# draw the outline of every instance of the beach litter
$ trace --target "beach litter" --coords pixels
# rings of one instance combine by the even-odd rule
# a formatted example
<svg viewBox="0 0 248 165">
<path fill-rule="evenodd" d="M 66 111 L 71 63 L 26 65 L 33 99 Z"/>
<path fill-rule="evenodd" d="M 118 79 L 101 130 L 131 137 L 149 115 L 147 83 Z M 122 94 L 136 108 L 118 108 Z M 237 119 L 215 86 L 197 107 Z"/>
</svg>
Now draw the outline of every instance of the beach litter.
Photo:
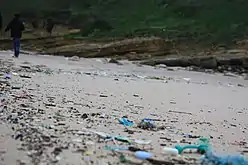
<svg viewBox="0 0 248 165">
<path fill-rule="evenodd" d="M 120 118 L 118 119 L 119 123 L 125 126 L 133 126 L 134 124 L 134 122 L 129 120 L 125 117 Z"/>
<path fill-rule="evenodd" d="M 153 120 L 151 119 L 146 118 L 142 119 L 142 121 L 138 124 L 138 128 L 140 128 L 146 130 L 156 130 L 156 126 Z"/>
<path fill-rule="evenodd" d="M 226 155 L 222 156 L 218 155 L 215 153 L 211 151 L 208 151 L 206 154 L 201 157 L 201 165 L 248 165 L 248 161 L 247 158 L 246 158 L 242 155 Z"/>
</svg>

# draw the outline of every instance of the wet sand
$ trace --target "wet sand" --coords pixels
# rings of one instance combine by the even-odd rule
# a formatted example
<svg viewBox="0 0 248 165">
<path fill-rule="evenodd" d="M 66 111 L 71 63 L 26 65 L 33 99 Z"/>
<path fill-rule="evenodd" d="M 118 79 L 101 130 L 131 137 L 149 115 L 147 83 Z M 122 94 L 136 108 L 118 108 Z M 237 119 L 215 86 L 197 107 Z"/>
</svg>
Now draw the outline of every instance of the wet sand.
<svg viewBox="0 0 248 165">
<path fill-rule="evenodd" d="M 141 139 L 152 140 L 151 144 L 145 147 L 160 158 L 164 158 L 161 152 L 164 145 L 173 147 L 177 144 L 190 142 L 194 143 L 198 139 L 185 136 L 189 134 L 209 138 L 212 148 L 219 153 L 239 153 L 247 148 L 247 144 L 239 144 L 248 140 L 247 129 L 248 125 L 247 114 L 248 82 L 241 77 L 229 77 L 218 74 L 211 74 L 196 72 L 190 72 L 180 69 L 157 68 L 146 66 L 138 66 L 126 61 L 122 61 L 123 65 L 110 64 L 104 59 L 81 59 L 77 61 L 72 61 L 62 57 L 30 55 L 21 55 L 19 59 L 13 59 L 8 51 L 0 53 L 1 60 L 13 61 L 17 69 L 21 65 L 33 66 L 38 65 L 45 65 L 46 70 L 29 72 L 19 71 L 11 71 L 15 73 L 9 81 L 16 86 L 21 86 L 20 90 L 11 89 L 11 93 L 0 97 L 8 101 L 8 109 L 1 112 L 0 147 L 1 164 L 18 164 L 18 159 L 28 164 L 34 164 L 33 148 L 24 147 L 20 150 L 20 145 L 26 141 L 13 140 L 12 135 L 16 136 L 21 123 L 25 124 L 25 129 L 35 128 L 50 138 L 52 145 L 42 148 L 43 154 L 36 157 L 38 164 L 116 164 L 120 162 L 118 156 L 109 151 L 104 150 L 103 146 L 113 146 L 114 142 L 98 142 L 95 136 L 86 134 L 85 130 L 94 130 L 135 139 Z M 144 118 L 160 119 L 155 122 L 156 126 L 162 126 L 166 129 L 154 131 L 137 128 L 137 124 Z M 129 120 L 136 122 L 130 129 L 135 132 L 126 132 L 124 126 L 118 123 L 118 118 L 127 116 Z M 94 142 L 93 153 L 87 154 L 84 143 Z M 19 123 L 12 123 L 7 119 L 9 115 L 17 116 Z M 28 95 L 32 98 L 16 98 L 12 95 Z M 53 152 L 56 147 L 61 149 L 57 155 Z M 21 78 L 22 73 L 32 78 Z M 127 144 L 118 142 L 119 146 L 128 146 Z M 18 111 L 22 112 L 21 116 L 18 116 Z"/>
</svg>

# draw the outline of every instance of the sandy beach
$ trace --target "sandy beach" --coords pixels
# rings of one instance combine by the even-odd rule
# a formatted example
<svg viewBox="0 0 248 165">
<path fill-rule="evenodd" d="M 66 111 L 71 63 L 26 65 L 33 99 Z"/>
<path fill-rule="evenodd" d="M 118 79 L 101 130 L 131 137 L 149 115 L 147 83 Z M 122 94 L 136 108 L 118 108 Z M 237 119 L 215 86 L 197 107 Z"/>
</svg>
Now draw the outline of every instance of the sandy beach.
<svg viewBox="0 0 248 165">
<path fill-rule="evenodd" d="M 162 152 L 163 146 L 173 147 L 177 144 L 183 145 L 197 142 L 200 137 L 208 138 L 214 151 L 221 154 L 245 153 L 248 149 L 248 122 L 247 117 L 248 109 L 248 81 L 239 76 L 224 76 L 223 74 L 213 73 L 190 72 L 180 68 L 140 66 L 127 61 L 120 61 L 122 65 L 108 63 L 108 59 L 88 59 L 72 60 L 67 58 L 41 55 L 20 55 L 20 59 L 13 59 L 10 52 L 0 52 L 1 72 L 10 71 L 10 79 L 1 79 L 2 84 L 0 110 L 0 165 L 27 164 L 58 164 L 65 165 L 94 164 L 99 165 L 120 164 L 119 153 L 108 151 L 104 146 L 114 146 L 128 147 L 128 143 L 117 141 L 103 141 L 94 131 L 110 134 L 114 136 L 120 136 L 135 140 L 140 139 L 151 142 L 146 145 L 136 144 L 135 146 L 143 148 L 152 153 L 156 159 L 166 159 Z M 138 123 L 145 118 L 153 119 L 157 130 L 150 130 L 138 128 Z M 127 127 L 119 123 L 118 119 L 124 116 L 135 123 L 132 127 Z M 133 154 L 122 151 L 124 155 L 134 159 Z M 198 158 L 196 154 L 185 153 L 185 156 Z M 11 84 L 5 88 L 6 82 Z M 135 160 L 139 163 L 149 164 Z M 1 73 L 3 78 L 5 73 Z"/>
</svg>

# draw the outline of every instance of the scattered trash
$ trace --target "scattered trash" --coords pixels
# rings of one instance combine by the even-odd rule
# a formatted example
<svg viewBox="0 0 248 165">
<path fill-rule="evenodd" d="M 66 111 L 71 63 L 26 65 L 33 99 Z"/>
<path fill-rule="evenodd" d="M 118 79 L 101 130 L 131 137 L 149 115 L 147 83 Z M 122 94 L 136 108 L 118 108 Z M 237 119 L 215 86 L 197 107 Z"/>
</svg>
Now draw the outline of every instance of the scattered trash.
<svg viewBox="0 0 248 165">
<path fill-rule="evenodd" d="M 178 151 L 179 154 L 183 153 L 184 150 L 191 149 L 196 149 L 197 151 L 198 152 L 202 154 L 206 153 L 210 148 L 209 145 L 208 140 L 205 138 L 200 138 L 199 144 L 197 145 L 187 145 L 183 146 L 177 145 L 175 147 Z"/>
<path fill-rule="evenodd" d="M 192 113 L 188 112 L 183 112 L 177 111 L 169 110 L 169 112 L 183 114 L 192 115 Z"/>
<path fill-rule="evenodd" d="M 200 138 L 202 136 L 198 136 L 190 134 L 183 134 L 183 137 L 188 138 Z"/>
<path fill-rule="evenodd" d="M 170 104 L 176 104 L 176 101 L 170 101 Z"/>
<path fill-rule="evenodd" d="M 19 86 L 12 86 L 12 89 L 21 89 L 21 87 Z"/>
<path fill-rule="evenodd" d="M 124 142 L 131 143 L 132 141 L 128 138 L 120 136 L 115 136 L 114 139 L 119 141 Z"/>
<path fill-rule="evenodd" d="M 234 145 L 243 146 L 247 145 L 247 142 L 243 141 L 235 141 L 229 144 Z"/>
<path fill-rule="evenodd" d="M 211 151 L 209 151 L 200 159 L 202 160 L 201 165 L 248 165 L 248 160 L 242 155 L 234 155 L 220 156 L 216 154 Z"/>
<path fill-rule="evenodd" d="M 36 65 L 17 66 L 13 67 L 13 63 L 3 64 L 0 58 L 1 77 L 0 82 L 0 104 L 1 126 L 8 125 L 11 129 L 13 140 L 18 140 L 20 144 L 17 149 L 26 153 L 29 158 L 33 161 L 32 164 L 37 164 L 41 163 L 50 164 L 63 164 L 64 158 L 62 154 L 66 154 L 70 151 L 80 153 L 80 160 L 87 160 L 82 164 L 118 164 L 119 162 L 130 164 L 154 164 L 163 165 L 192 164 L 196 165 L 195 161 L 202 161 L 202 165 L 247 165 L 247 159 L 241 155 L 233 155 L 221 156 L 212 152 L 207 138 L 201 138 L 201 136 L 195 134 L 208 127 L 215 126 L 216 123 L 212 122 L 209 117 L 209 122 L 199 121 L 189 112 L 184 112 L 169 110 L 170 113 L 160 111 L 161 106 L 155 107 L 145 104 L 138 98 L 143 98 L 142 91 L 133 91 L 124 94 L 126 98 L 123 105 L 110 105 L 105 102 L 112 102 L 117 95 L 108 93 L 108 89 L 101 89 L 92 90 L 90 95 L 84 88 L 77 88 L 82 84 L 76 83 L 69 87 L 60 81 L 68 78 L 71 84 L 72 81 L 78 82 L 77 77 L 85 76 L 78 68 L 74 69 L 66 70 L 68 68 L 58 69 L 51 69 Z M 165 77 L 165 76 L 158 77 L 140 76 L 136 75 L 136 71 L 132 73 L 118 74 L 110 70 L 106 72 L 100 71 L 90 71 L 84 74 L 90 75 L 86 80 L 100 76 L 109 77 L 116 84 L 126 83 L 128 81 L 147 81 L 146 78 L 155 79 L 147 82 L 152 83 L 164 83 L 161 81 L 152 82 L 156 80 L 161 80 L 165 81 L 170 80 L 177 82 L 177 79 Z M 237 147 L 243 154 L 247 153 L 247 143 L 243 140 L 237 140 L 227 144 L 235 145 L 230 147 Z M 234 123 L 234 121 L 229 121 L 224 123 L 227 127 L 232 129 L 240 127 L 245 134 L 246 128 L 240 123 Z M 174 100 L 172 95 L 161 104 L 169 102 L 174 107 L 179 100 Z M 119 123 L 125 126 L 124 128 L 117 124 L 116 118 L 122 114 L 126 114 L 131 116 L 132 121 L 128 120 L 128 116 L 117 119 Z M 136 119 L 143 115 L 148 115 L 152 118 L 145 118 L 139 122 L 136 128 Z M 237 110 L 237 114 L 246 113 L 247 108 Z M 204 155 L 199 159 L 200 155 L 192 154 L 192 149 Z M 232 90 L 239 89 L 244 85 L 236 84 Z M 93 101 L 91 96 L 104 97 L 104 99 L 98 98 Z M 225 134 L 215 136 L 224 140 Z M 52 77 L 50 74 L 54 75 L 57 82 L 53 83 Z M 183 123 L 193 129 L 184 129 Z M 233 116 L 232 120 L 238 120 L 238 117 Z M 215 114 L 213 109 L 208 115 Z M 31 79 L 33 81 L 27 81 L 23 78 Z M 190 82 L 190 78 L 186 78 L 185 81 Z M 193 143 L 199 138 L 199 143 Z M 150 141 L 149 137 L 156 137 Z M 215 139 L 215 143 L 222 140 Z M 100 163 L 104 159 L 107 163 Z M 4 139 L 8 134 L 3 134 Z M 65 77 L 57 77 L 60 74 Z M 94 129 L 100 130 L 104 132 L 92 130 Z M 0 155 L 6 151 L 0 151 Z M 200 131 L 193 130 L 194 127 Z M 76 94 L 80 92 L 80 97 Z M 87 128 L 80 129 L 83 126 Z M 174 149 L 171 145 L 175 145 Z"/>
<path fill-rule="evenodd" d="M 191 79 L 192 78 L 183 78 L 183 80 L 184 80 L 188 83 L 190 83 Z"/>
<path fill-rule="evenodd" d="M 5 74 L 4 77 L 6 79 L 11 79 L 11 74 Z"/>
<path fill-rule="evenodd" d="M 125 126 L 133 126 L 134 124 L 134 122 L 133 121 L 129 121 L 126 117 L 123 117 L 118 119 L 119 123 Z"/>
<path fill-rule="evenodd" d="M 233 73 L 229 72 L 227 72 L 223 74 L 225 75 L 223 76 L 234 77 L 239 77 Z"/>
<path fill-rule="evenodd" d="M 135 153 L 135 157 L 139 159 L 144 160 L 148 159 L 152 157 L 152 154 L 148 152 L 142 151 L 136 151 Z"/>
<path fill-rule="evenodd" d="M 33 77 L 31 77 L 26 75 L 20 75 L 21 78 L 25 78 L 29 79 Z"/>
<path fill-rule="evenodd" d="M 122 63 L 121 63 L 117 60 L 112 58 L 107 62 L 112 63 L 119 65 L 122 65 Z"/>
<path fill-rule="evenodd" d="M 73 56 L 69 58 L 66 58 L 66 60 L 73 61 L 80 61 L 80 57 L 76 56 Z"/>
<path fill-rule="evenodd" d="M 156 129 L 156 125 L 155 125 L 153 120 L 145 118 L 145 119 L 142 120 L 138 125 L 139 128 L 147 130 L 155 130 Z"/>
<path fill-rule="evenodd" d="M 140 96 L 136 94 L 132 95 L 135 97 L 139 97 Z"/>
<path fill-rule="evenodd" d="M 52 103 L 45 103 L 44 102 L 45 106 L 52 107 L 56 107 L 56 104 Z"/>
<path fill-rule="evenodd" d="M 31 67 L 27 65 L 20 65 L 21 68 L 27 69 L 31 69 Z"/>
<path fill-rule="evenodd" d="M 142 145 L 147 145 L 151 144 L 152 140 L 142 140 L 136 139 L 135 138 L 134 143 Z"/>
<path fill-rule="evenodd" d="M 178 149 L 174 148 L 164 147 L 163 150 L 163 154 L 175 156 L 177 156 L 179 153 Z"/>
<path fill-rule="evenodd" d="M 98 95 L 101 97 L 109 97 L 106 95 L 100 94 L 102 95 Z"/>
</svg>

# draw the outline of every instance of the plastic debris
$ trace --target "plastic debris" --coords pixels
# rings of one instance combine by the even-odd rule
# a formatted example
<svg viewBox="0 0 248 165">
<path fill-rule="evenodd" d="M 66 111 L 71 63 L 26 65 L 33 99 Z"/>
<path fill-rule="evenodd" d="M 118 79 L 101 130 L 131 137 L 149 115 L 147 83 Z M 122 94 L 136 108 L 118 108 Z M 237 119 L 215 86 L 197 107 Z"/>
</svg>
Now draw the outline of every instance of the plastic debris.
<svg viewBox="0 0 248 165">
<path fill-rule="evenodd" d="M 209 149 L 210 151 L 209 143 L 208 139 L 204 138 L 200 138 L 199 144 L 197 145 L 187 145 L 183 146 L 177 145 L 175 147 L 178 151 L 179 154 L 181 154 L 184 150 L 189 149 L 197 149 L 198 152 L 202 154 L 205 154 Z"/>
<path fill-rule="evenodd" d="M 140 128 L 143 129 L 152 130 L 156 129 L 156 126 L 153 120 L 145 118 L 138 124 L 139 129 Z"/>
<path fill-rule="evenodd" d="M 121 163 L 126 163 L 127 161 L 125 157 L 125 155 L 121 154 L 119 158 Z"/>
<path fill-rule="evenodd" d="M 152 157 L 152 154 L 148 152 L 142 151 L 136 151 L 135 153 L 135 157 L 142 160 L 145 160 Z"/>
<path fill-rule="evenodd" d="M 164 147 L 163 150 L 163 154 L 174 156 L 176 156 L 180 153 L 179 152 L 176 148 Z"/>
<path fill-rule="evenodd" d="M 201 165 L 248 165 L 248 160 L 242 155 L 231 155 L 223 156 L 219 156 L 211 151 L 207 152 L 201 159 L 202 159 Z"/>
<path fill-rule="evenodd" d="M 11 74 L 5 74 L 4 77 L 6 79 L 11 79 Z"/>
<path fill-rule="evenodd" d="M 120 136 L 115 136 L 114 139 L 119 141 L 124 142 L 131 143 L 131 140 L 128 138 Z"/>
<path fill-rule="evenodd" d="M 147 145 L 151 144 L 152 140 L 142 140 L 136 139 L 135 138 L 134 143 L 142 145 Z"/>
<path fill-rule="evenodd" d="M 119 123 L 125 126 L 130 126 L 134 125 L 134 122 L 133 121 L 129 121 L 127 118 L 123 117 L 118 119 Z"/>
</svg>

